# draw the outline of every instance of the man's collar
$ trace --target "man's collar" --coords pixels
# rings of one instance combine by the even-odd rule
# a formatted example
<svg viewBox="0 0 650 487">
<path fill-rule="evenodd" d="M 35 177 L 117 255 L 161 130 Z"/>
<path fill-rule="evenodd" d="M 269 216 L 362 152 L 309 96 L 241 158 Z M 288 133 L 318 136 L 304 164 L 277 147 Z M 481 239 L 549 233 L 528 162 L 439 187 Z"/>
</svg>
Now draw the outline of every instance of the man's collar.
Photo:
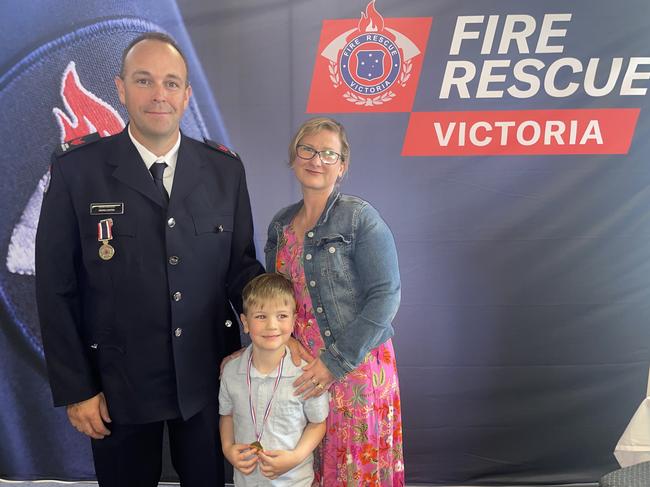
<svg viewBox="0 0 650 487">
<path fill-rule="evenodd" d="M 129 124 L 127 129 L 129 137 L 139 153 L 147 168 L 148 169 L 157 161 L 161 159 L 165 161 L 169 167 L 175 168 L 176 163 L 181 140 L 181 135 L 179 130 L 176 142 L 172 148 L 165 154 L 161 157 L 159 157 L 152 152 L 137 140 L 133 135 Z"/>
</svg>

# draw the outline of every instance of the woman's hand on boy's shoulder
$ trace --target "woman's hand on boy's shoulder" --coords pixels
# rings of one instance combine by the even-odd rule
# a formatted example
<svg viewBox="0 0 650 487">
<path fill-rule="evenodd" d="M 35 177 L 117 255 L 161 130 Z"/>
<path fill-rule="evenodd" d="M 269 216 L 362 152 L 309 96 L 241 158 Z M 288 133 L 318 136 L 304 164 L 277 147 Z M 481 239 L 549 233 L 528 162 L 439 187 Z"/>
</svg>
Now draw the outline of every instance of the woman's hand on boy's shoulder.
<svg viewBox="0 0 650 487">
<path fill-rule="evenodd" d="M 293 337 L 290 337 L 287 343 L 290 353 L 292 362 L 296 367 L 300 367 L 303 361 L 307 362 L 311 362 L 313 358 L 307 349 L 297 340 Z"/>
<path fill-rule="evenodd" d="M 242 348 L 223 358 L 220 365 L 219 379 L 221 379 L 225 365 L 229 362 L 243 354 L 244 350 L 245 352 L 246 347 L 242 347 Z"/>
</svg>

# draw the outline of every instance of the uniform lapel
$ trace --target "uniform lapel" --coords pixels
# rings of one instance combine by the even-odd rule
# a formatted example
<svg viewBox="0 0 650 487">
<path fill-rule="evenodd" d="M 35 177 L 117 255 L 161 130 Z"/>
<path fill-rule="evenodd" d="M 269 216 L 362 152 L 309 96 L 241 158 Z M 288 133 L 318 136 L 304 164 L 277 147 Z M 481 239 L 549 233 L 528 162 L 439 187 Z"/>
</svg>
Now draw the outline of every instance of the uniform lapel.
<svg viewBox="0 0 650 487">
<path fill-rule="evenodd" d="M 113 173 L 114 177 L 142 194 L 157 204 L 162 207 L 166 206 L 162 196 L 156 186 L 140 155 L 130 139 L 126 127 L 118 136 L 112 151 L 108 156 L 107 163 L 117 167 Z"/>
<path fill-rule="evenodd" d="M 187 137 L 181 134 L 181 139 L 174 177 L 169 206 L 173 208 L 180 204 L 194 189 L 201 181 L 201 172 L 202 160 L 200 155 L 196 150 L 197 144 L 191 144 Z"/>
</svg>

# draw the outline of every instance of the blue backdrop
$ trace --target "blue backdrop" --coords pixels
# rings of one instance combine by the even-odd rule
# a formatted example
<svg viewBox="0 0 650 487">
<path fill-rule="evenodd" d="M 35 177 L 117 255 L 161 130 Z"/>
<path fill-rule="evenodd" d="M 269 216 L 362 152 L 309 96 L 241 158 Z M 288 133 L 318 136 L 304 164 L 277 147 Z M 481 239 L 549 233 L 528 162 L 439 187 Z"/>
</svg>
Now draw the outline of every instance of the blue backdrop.
<svg viewBox="0 0 650 487">
<path fill-rule="evenodd" d="M 276 210 L 301 197 L 287 165 L 287 144 L 296 127 L 306 118 L 310 93 L 323 102 L 314 113 L 330 113 L 349 129 L 353 159 L 342 190 L 373 202 L 395 233 L 403 282 L 403 302 L 395 322 L 395 342 L 402 390 L 407 482 L 437 484 L 590 482 L 616 467 L 611 451 L 645 393 L 649 359 L 650 195 L 648 89 L 650 73 L 650 4 L 643 0 L 612 2 L 604 0 L 546 1 L 482 0 L 473 2 L 380 0 L 375 6 L 388 28 L 414 41 L 419 52 L 405 81 L 406 64 L 400 65 L 392 100 L 371 106 L 342 101 L 347 86 L 336 87 L 321 49 L 334 34 L 343 34 L 346 20 L 355 28 L 367 1 L 221 1 L 193 0 L 52 2 L 11 0 L 0 5 L 1 200 L 0 252 L 0 479 L 89 478 L 93 475 L 88 442 L 67 425 L 64 412 L 52 408 L 42 356 L 33 296 L 33 236 L 40 203 L 39 186 L 54 146 L 62 140 L 66 120 L 108 130 L 128 121 L 112 86 L 122 48 L 142 30 L 163 29 L 175 36 L 189 55 L 194 101 L 182 127 L 193 137 L 207 136 L 231 145 L 245 161 L 255 220 L 258 251 L 263 249 L 266 225 Z M 602 121 L 604 143 L 585 154 L 569 142 L 549 155 L 540 144 L 524 155 L 511 155 L 517 144 L 512 132 L 500 155 L 468 154 L 477 148 L 468 142 L 466 154 L 449 155 L 439 146 L 436 155 L 406 156 L 405 138 L 414 113 L 426 112 L 429 124 L 414 137 L 425 145 L 440 140 L 432 126 L 450 111 L 468 119 L 496 120 L 508 110 L 530 118 L 535 110 L 552 110 L 553 120 L 578 109 L 637 109 L 639 117 L 631 128 L 615 118 L 616 134 Z M 467 84 L 468 96 L 453 88 L 448 97 L 441 96 L 449 61 L 471 62 L 478 74 Z M 622 70 L 609 93 L 594 97 L 584 85 L 589 60 L 600 59 L 594 85 L 604 87 L 619 57 Z M 530 89 L 524 74 L 515 75 L 514 64 L 532 59 L 525 71 L 541 80 L 536 94 L 516 98 L 506 88 Z M 502 62 L 484 77 L 488 90 L 504 92 L 496 98 L 481 97 L 480 76 L 487 60 Z M 639 62 L 629 86 L 642 92 L 624 95 L 625 73 L 633 57 Z M 623 154 L 607 154 L 607 145 L 628 136 L 632 142 Z M 550 66 L 560 59 L 572 59 L 545 85 Z M 538 40 L 548 34 L 547 46 L 562 46 L 562 52 L 542 52 Z M 571 15 L 543 28 L 546 13 Z M 516 33 L 501 53 L 498 48 L 507 28 Z M 404 38 L 394 37 L 404 61 L 409 48 Z M 452 39 L 464 32 L 458 54 L 452 54 Z M 577 82 L 574 92 L 559 96 L 552 90 L 566 88 Z M 461 31 L 458 18 L 472 21 Z M 70 75 L 68 90 L 62 88 L 66 73 Z M 492 50 L 483 42 L 493 34 Z"/>
</svg>

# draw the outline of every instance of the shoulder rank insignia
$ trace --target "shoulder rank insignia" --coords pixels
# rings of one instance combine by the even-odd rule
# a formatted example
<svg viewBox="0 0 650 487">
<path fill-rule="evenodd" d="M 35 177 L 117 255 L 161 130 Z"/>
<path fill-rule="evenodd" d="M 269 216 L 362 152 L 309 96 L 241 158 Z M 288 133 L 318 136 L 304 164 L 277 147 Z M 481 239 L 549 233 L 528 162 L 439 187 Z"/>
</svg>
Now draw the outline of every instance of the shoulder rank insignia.
<svg viewBox="0 0 650 487">
<path fill-rule="evenodd" d="M 63 142 L 55 151 L 55 155 L 62 155 L 71 151 L 77 148 L 99 140 L 102 137 L 96 132 L 90 134 L 75 138 L 68 141 Z"/>
<path fill-rule="evenodd" d="M 205 138 L 204 139 L 205 144 L 214 149 L 220 152 L 236 159 L 241 160 L 241 159 L 238 153 L 232 150 L 224 145 Z"/>
</svg>

